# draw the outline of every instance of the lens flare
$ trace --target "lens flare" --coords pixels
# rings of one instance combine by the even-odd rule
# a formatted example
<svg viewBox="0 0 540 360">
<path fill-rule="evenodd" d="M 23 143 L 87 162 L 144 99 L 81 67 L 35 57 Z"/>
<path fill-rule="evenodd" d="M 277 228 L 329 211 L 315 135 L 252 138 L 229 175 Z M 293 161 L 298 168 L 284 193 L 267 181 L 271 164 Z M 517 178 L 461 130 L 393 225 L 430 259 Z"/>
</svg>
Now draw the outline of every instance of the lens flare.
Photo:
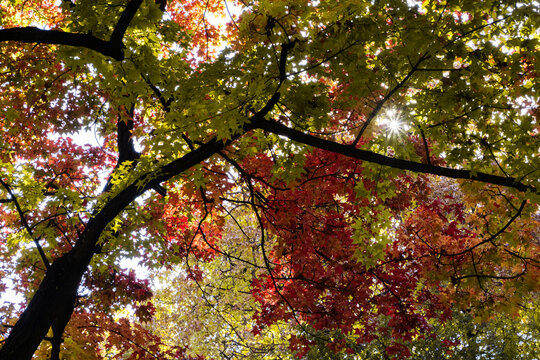
<svg viewBox="0 0 540 360">
<path fill-rule="evenodd" d="M 393 136 L 398 135 L 403 132 L 407 130 L 406 128 L 406 124 L 402 121 L 401 116 L 401 112 L 394 109 L 389 109 L 391 110 L 387 110 L 380 123 L 381 126 L 386 129 L 389 134 Z"/>
</svg>

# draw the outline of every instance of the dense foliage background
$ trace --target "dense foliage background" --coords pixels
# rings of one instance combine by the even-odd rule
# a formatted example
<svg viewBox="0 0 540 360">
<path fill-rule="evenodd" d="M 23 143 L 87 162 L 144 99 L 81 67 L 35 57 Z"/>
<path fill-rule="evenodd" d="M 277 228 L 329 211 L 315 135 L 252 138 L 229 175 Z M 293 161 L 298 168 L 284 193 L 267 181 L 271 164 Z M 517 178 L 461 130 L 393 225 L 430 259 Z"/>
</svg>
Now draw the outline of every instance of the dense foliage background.
<svg viewBox="0 0 540 360">
<path fill-rule="evenodd" d="M 539 142 L 540 6 L 537 1 L 267 0 L 103 0 L 43 1 L 0 0 L 0 291 L 1 359 L 330 359 L 534 359 L 540 357 L 538 278 L 540 274 Z"/>
</svg>

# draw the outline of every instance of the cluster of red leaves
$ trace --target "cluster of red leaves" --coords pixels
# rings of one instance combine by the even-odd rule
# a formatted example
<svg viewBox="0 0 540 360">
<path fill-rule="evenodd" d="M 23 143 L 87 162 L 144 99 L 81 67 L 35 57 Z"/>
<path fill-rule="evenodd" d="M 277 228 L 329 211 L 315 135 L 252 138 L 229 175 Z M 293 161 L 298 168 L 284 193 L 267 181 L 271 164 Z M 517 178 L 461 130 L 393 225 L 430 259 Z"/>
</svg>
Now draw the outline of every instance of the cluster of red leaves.
<svg viewBox="0 0 540 360">
<path fill-rule="evenodd" d="M 38 1 L 34 0 L 29 0 L 18 2 L 14 1 L 4 2 L 0 3 L 0 11 L 2 14 L 2 27 L 7 28 L 28 25 L 34 22 L 53 28 L 60 26 L 65 18 L 65 15 L 60 7 L 58 2 L 54 0 L 42 0 Z"/>
<path fill-rule="evenodd" d="M 68 68 L 57 59 L 47 46 L 33 46 L 25 44 L 3 44 L 0 59 L 4 69 L 0 75 L 0 107 L 6 109 L 0 116 L 0 125 L 3 130 L 0 146 L 0 161 L 9 164 L 17 165 L 32 173 L 32 180 L 36 182 L 34 189 L 39 187 L 46 196 L 39 207 L 25 208 L 24 203 L 25 199 L 19 199 L 27 220 L 31 226 L 37 221 L 45 222 L 50 230 L 56 229 L 58 238 L 72 238 L 76 230 L 61 213 L 66 213 L 63 203 L 57 199 L 63 196 L 59 190 L 65 190 L 78 195 L 82 202 L 100 186 L 100 172 L 113 161 L 101 148 L 87 145 L 82 146 L 71 139 L 68 134 L 80 131 L 81 123 L 89 119 L 90 114 L 98 109 L 101 95 L 96 89 L 96 84 L 86 78 L 82 71 Z M 24 180 L 5 177 L 2 179 L 17 193 Z M 6 210 L 4 214 L 11 224 L 18 222 L 18 215 Z M 69 248 L 71 244 L 59 242 L 60 253 Z M 25 2 L 26 8 L 32 10 L 33 4 Z M 10 169 L 4 169 L 6 174 L 10 173 Z"/>
<path fill-rule="evenodd" d="M 286 190 L 266 190 L 269 194 L 263 210 L 264 222 L 271 236 L 277 239 L 269 258 L 272 263 L 271 273 L 255 280 L 252 285 L 252 294 L 261 305 L 261 310 L 254 318 L 260 325 L 267 325 L 279 320 L 293 319 L 316 330 L 339 330 L 359 344 L 372 341 L 379 336 L 388 336 L 396 340 L 391 350 L 407 349 L 398 342 L 410 340 L 414 335 L 430 333 L 429 318 L 445 318 L 448 313 L 438 300 L 437 294 L 423 284 L 424 266 L 403 244 L 396 241 L 386 248 L 386 253 L 375 267 L 367 267 L 357 260 L 356 254 L 368 248 L 372 238 L 353 241 L 353 225 L 357 219 L 362 219 L 368 237 L 373 234 L 373 224 L 387 224 L 391 219 L 381 217 L 380 204 L 397 216 L 403 210 L 409 208 L 412 202 L 424 199 L 427 192 L 425 179 L 402 176 L 392 180 L 400 190 L 393 197 L 382 200 L 377 195 L 377 183 L 362 177 L 362 167 L 360 162 L 335 154 L 317 150 L 306 155 L 304 173 L 293 188 Z M 259 155 L 257 161 L 249 160 L 245 164 L 253 174 L 270 180 L 271 159 Z M 359 181 L 371 192 L 371 196 L 362 198 L 353 190 Z M 291 345 L 301 352 L 309 348 L 309 340 L 297 338 Z M 343 339 L 334 341 L 335 350 L 345 349 L 353 345 Z M 364 216 L 366 209 L 370 209 L 369 216 Z"/>
<path fill-rule="evenodd" d="M 134 271 L 130 270 L 127 274 L 118 271 L 110 267 L 107 271 L 94 270 L 86 280 L 85 286 L 90 289 L 96 289 L 91 298 L 86 301 L 89 309 L 93 308 L 97 311 L 107 312 L 112 307 L 117 308 L 132 305 L 135 311 L 135 315 L 142 321 L 150 321 L 155 310 L 150 300 L 153 294 L 148 279 L 137 279 Z"/>
<path fill-rule="evenodd" d="M 223 34 L 223 26 L 214 19 L 226 16 L 224 2 L 216 0 L 195 0 L 183 1 L 173 0 L 167 2 L 167 12 L 171 17 L 171 19 L 183 29 L 188 31 L 191 35 L 190 43 L 193 46 L 192 51 L 194 56 L 204 60 L 214 56 L 217 52 L 216 50 L 221 40 L 219 36 Z"/>
<path fill-rule="evenodd" d="M 217 242 L 221 234 L 221 222 L 202 221 L 208 217 L 213 219 L 211 204 L 207 204 L 208 213 L 205 213 L 204 201 L 200 197 L 201 192 L 188 194 L 169 191 L 167 201 L 161 206 L 149 206 L 152 214 L 151 220 L 147 225 L 148 232 L 157 241 L 152 245 L 152 251 L 151 255 L 147 252 L 141 255 L 149 264 L 157 259 L 163 264 L 174 263 L 176 259 L 182 259 L 192 254 L 197 259 L 208 261 L 214 258 L 217 248 Z"/>
<path fill-rule="evenodd" d="M 183 348 L 163 344 L 160 339 L 138 323 L 133 322 L 126 318 L 116 320 L 105 314 L 101 314 L 82 312 L 75 312 L 68 326 L 67 331 L 77 345 L 76 349 L 67 348 L 66 351 L 88 359 L 118 359 L 141 360 L 161 358 L 168 359 L 191 360 L 191 358 L 186 356 Z"/>
<path fill-rule="evenodd" d="M 540 270 L 537 264 L 540 245 L 533 239 L 537 238 L 538 220 L 533 217 L 517 217 L 517 207 L 510 207 L 511 198 L 502 193 L 496 195 L 489 187 L 483 191 L 491 194 L 491 203 L 473 208 L 467 206 L 462 194 L 447 194 L 443 196 L 433 197 L 418 206 L 413 213 L 404 222 L 400 229 L 398 236 L 400 243 L 407 243 L 408 251 L 422 261 L 424 272 L 429 273 L 432 280 L 450 279 L 456 286 L 455 292 L 447 288 L 439 294 L 447 300 L 459 302 L 463 307 L 469 307 L 475 304 L 485 307 L 489 304 L 500 306 L 517 302 L 522 291 L 527 292 L 538 287 L 537 279 Z"/>
</svg>

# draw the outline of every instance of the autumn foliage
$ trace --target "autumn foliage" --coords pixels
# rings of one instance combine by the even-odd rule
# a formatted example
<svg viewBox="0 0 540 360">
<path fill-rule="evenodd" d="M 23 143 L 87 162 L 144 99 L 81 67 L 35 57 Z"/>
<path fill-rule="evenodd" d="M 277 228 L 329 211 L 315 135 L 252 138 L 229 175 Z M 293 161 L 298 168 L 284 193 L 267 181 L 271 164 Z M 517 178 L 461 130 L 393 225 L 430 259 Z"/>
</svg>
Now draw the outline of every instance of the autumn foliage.
<svg viewBox="0 0 540 360">
<path fill-rule="evenodd" d="M 540 50 L 538 35 L 540 9 L 536 1 L 337 1 L 111 0 L 0 1 L 0 355 L 0 359 L 288 359 L 517 358 L 538 358 L 540 250 L 538 86 Z"/>
</svg>

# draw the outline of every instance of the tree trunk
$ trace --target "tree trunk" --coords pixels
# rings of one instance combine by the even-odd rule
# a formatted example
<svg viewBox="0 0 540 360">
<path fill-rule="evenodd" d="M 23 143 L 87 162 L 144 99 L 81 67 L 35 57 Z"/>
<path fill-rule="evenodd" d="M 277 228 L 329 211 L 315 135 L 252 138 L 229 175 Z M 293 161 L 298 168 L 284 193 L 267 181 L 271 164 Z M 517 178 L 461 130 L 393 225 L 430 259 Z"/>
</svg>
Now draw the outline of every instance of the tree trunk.
<svg viewBox="0 0 540 360">
<path fill-rule="evenodd" d="M 44 278 L 29 304 L 11 331 L 0 352 L 0 360 L 30 360 L 41 342 L 53 324 L 62 325 L 67 323 L 74 309 L 78 288 L 91 260 L 97 249 L 96 245 L 103 231 L 109 222 L 113 220 L 128 204 L 145 191 L 145 189 L 137 189 L 136 185 L 131 185 L 111 199 L 107 203 L 89 222 L 72 250 L 54 261 L 46 273 Z"/>
<path fill-rule="evenodd" d="M 73 311 L 78 288 L 83 275 L 93 255 L 93 250 L 88 251 L 81 257 L 77 255 L 79 249 L 75 249 L 54 261 L 29 304 L 11 331 L 0 352 L 0 360 L 30 360 L 41 342 L 46 335 L 53 322 L 70 317 Z"/>
<path fill-rule="evenodd" d="M 108 224 L 135 199 L 146 191 L 200 163 L 225 147 L 228 142 L 223 142 L 213 138 L 207 143 L 185 155 L 161 167 L 158 172 L 141 175 L 138 180 L 127 187 L 107 202 L 89 222 L 72 250 L 54 261 L 27 307 L 11 331 L 0 352 L 0 360 L 30 360 L 41 342 L 53 324 L 60 324 L 71 316 L 74 308 L 78 288 L 84 274 L 97 249 L 98 240 Z M 239 133 L 232 139 L 240 137 Z M 139 186 L 140 181 L 145 185 Z"/>
</svg>

